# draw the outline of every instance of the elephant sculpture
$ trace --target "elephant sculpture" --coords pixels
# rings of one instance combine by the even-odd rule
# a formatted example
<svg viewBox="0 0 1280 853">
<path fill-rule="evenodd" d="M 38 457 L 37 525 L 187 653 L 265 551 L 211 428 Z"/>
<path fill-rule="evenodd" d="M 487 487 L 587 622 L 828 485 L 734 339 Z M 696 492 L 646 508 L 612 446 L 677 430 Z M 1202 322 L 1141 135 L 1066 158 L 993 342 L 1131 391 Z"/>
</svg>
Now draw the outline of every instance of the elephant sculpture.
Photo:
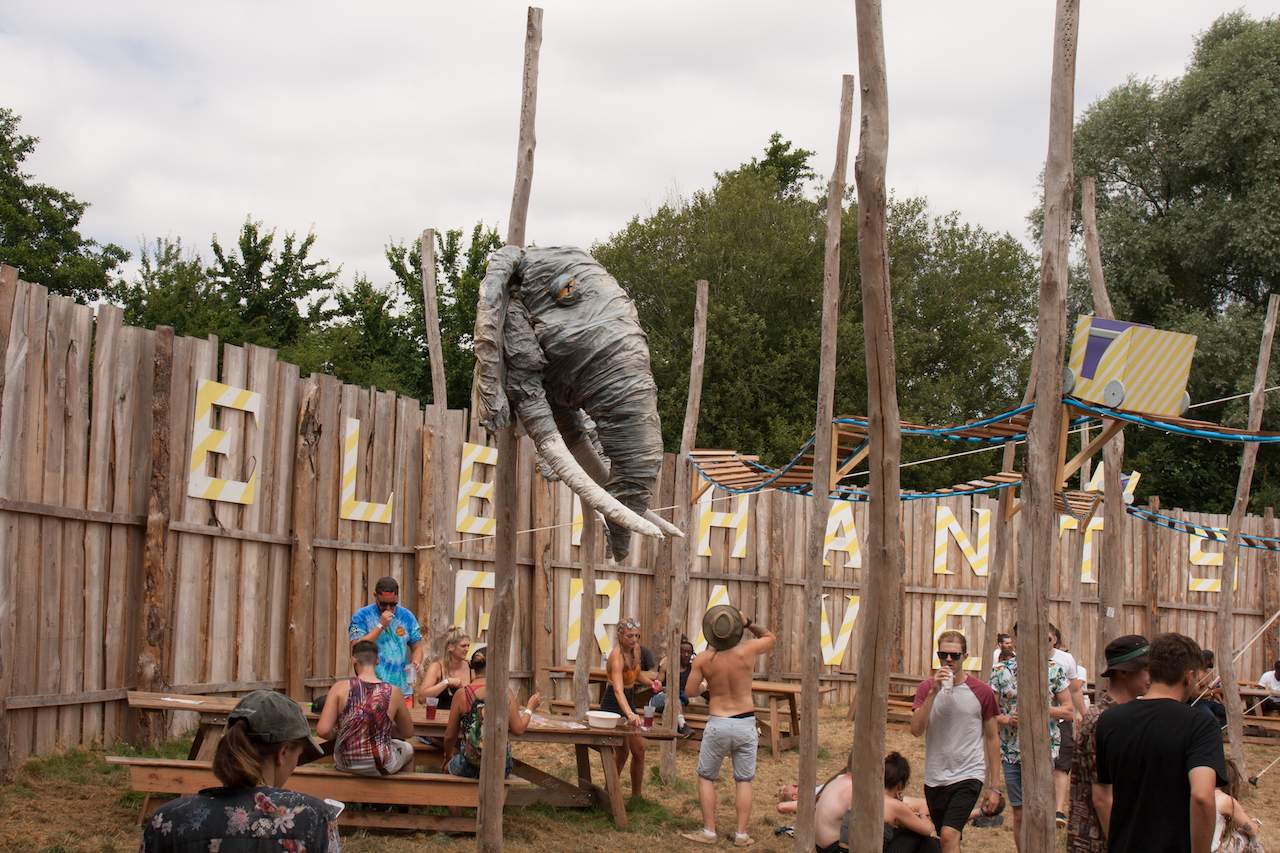
<svg viewBox="0 0 1280 853">
<path fill-rule="evenodd" d="M 474 342 L 481 423 L 491 431 L 510 425 L 512 411 L 549 467 L 591 508 L 601 513 L 607 522 L 609 554 L 617 561 L 628 555 L 632 532 L 659 538 L 665 534 L 681 536 L 680 531 L 648 509 L 660 468 L 663 447 L 647 339 L 632 301 L 615 279 L 585 251 L 572 247 L 504 247 L 491 255 L 478 298 Z M 593 445 L 585 413 L 593 422 L 603 458 Z"/>
</svg>

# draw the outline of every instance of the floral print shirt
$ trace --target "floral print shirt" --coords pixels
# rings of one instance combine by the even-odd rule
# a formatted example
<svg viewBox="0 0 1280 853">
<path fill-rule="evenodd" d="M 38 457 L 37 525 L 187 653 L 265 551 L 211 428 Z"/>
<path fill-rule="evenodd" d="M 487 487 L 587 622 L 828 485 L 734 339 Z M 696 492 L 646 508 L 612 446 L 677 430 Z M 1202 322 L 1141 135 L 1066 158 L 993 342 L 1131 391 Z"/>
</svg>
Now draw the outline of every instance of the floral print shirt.
<svg viewBox="0 0 1280 853">
<path fill-rule="evenodd" d="M 258 853 L 287 851 L 291 853 L 339 853 L 340 845 L 336 818 L 341 809 L 317 798 L 287 790 L 269 787 L 239 788 L 218 787 L 206 789 L 193 796 L 180 798 L 164 805 L 145 823 L 140 853 Z"/>
<path fill-rule="evenodd" d="M 1017 657 L 1002 662 L 992 670 L 989 683 L 996 696 L 1001 714 L 1008 716 L 1018 712 Z M 1017 764 L 1021 762 L 1018 726 L 999 726 L 1001 759 L 1003 763 Z M 1066 690 L 1069 683 L 1062 666 L 1054 661 L 1048 661 L 1048 677 L 1051 706 L 1058 693 Z M 1050 718 L 1049 723 L 1051 757 L 1056 760 L 1060 745 L 1061 737 L 1057 720 Z"/>
<path fill-rule="evenodd" d="M 1091 705 L 1086 711 L 1076 736 L 1075 748 L 1070 776 L 1070 791 L 1067 848 L 1070 853 L 1107 853 L 1108 846 L 1092 801 L 1092 784 L 1097 782 L 1096 727 L 1101 714 L 1116 704 L 1109 692 L 1103 691 L 1098 701 Z"/>
</svg>

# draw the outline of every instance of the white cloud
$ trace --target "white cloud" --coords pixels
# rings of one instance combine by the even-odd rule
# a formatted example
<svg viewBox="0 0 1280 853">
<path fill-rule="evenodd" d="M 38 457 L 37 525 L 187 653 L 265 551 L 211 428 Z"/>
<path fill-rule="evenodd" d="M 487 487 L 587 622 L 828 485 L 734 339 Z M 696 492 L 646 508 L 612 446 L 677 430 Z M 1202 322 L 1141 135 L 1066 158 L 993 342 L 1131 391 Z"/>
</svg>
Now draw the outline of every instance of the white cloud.
<svg viewBox="0 0 1280 853">
<path fill-rule="evenodd" d="M 412 238 L 425 226 L 469 228 L 476 220 L 506 223 L 513 173 L 526 4 L 514 2 L 342 4 L 293 2 L 196 4 L 8 1 L 0 12 L 0 103 L 23 114 L 25 131 L 43 139 L 31 166 L 38 177 L 93 202 L 84 224 L 90 235 L 135 249 L 141 236 L 178 236 L 203 251 L 212 232 L 229 239 L 247 214 L 285 230 L 317 230 L 321 255 L 384 281 L 383 244 Z M 852 1 L 820 0 L 788 4 L 713 2 L 593 3 L 547 0 L 529 236 L 536 241 L 590 244 L 674 196 L 711 185 L 713 174 L 758 154 L 774 129 L 816 153 L 814 166 L 825 173 L 833 162 L 840 73 L 857 71 Z M 1052 2 L 899 2 L 884 4 L 891 111 L 889 181 L 897 196 L 925 194 L 936 211 L 959 210 L 967 220 L 1023 237 L 1046 145 Z M 1131 75 L 1167 77 L 1181 73 L 1197 33 L 1240 0 L 1155 0 L 1131 4 L 1086 4 L 1081 12 L 1077 111 Z M 1255 17 L 1277 14 L 1277 2 L 1244 2 Z"/>
</svg>

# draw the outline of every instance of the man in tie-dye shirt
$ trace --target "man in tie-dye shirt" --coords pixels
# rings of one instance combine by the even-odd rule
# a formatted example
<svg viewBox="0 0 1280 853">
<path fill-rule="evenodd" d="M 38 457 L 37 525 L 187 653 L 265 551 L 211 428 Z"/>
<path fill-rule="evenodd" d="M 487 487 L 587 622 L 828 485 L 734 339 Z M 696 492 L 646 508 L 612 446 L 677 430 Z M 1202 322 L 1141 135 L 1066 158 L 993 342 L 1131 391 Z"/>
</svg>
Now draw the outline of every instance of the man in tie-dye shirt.
<svg viewBox="0 0 1280 853">
<path fill-rule="evenodd" d="M 376 670 L 378 678 L 399 688 L 405 697 L 412 697 L 415 686 L 410 684 L 405 668 L 410 662 L 420 673 L 425 650 L 425 646 L 417 620 L 411 611 L 398 605 L 399 584 L 393 577 L 383 577 L 375 584 L 375 602 L 354 612 L 349 625 L 349 639 L 352 646 L 363 640 L 376 643 L 378 647 L 378 664 Z"/>
</svg>

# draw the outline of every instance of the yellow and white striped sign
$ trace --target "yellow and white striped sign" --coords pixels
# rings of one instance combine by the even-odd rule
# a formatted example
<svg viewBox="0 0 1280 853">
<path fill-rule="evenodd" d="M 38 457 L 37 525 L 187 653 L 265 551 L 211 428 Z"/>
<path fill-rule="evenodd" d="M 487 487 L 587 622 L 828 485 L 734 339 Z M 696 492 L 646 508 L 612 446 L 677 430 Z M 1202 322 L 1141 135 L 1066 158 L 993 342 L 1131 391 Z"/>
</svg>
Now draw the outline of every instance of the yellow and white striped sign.
<svg viewBox="0 0 1280 853">
<path fill-rule="evenodd" d="M 576 493 L 572 493 L 571 542 L 572 546 L 580 546 L 581 542 L 584 520 L 580 498 Z"/>
<path fill-rule="evenodd" d="M 847 555 L 844 564 L 846 568 L 858 568 L 862 566 L 860 544 L 855 524 L 853 502 L 838 500 L 832 500 L 824 540 L 824 565 L 831 565 L 831 561 L 827 554 L 832 551 L 843 551 Z"/>
<path fill-rule="evenodd" d="M 969 602 L 940 600 L 935 602 L 934 611 L 933 649 L 937 648 L 938 638 L 944 631 L 948 630 L 947 619 L 954 617 L 976 617 L 985 620 L 986 614 L 986 602 Z M 963 670 L 981 670 L 981 659 L 975 655 L 971 655 L 963 662 Z M 971 632 L 965 632 L 967 637 L 971 636 Z M 930 655 L 932 660 L 932 649 Z"/>
<path fill-rule="evenodd" d="M 1100 514 L 1095 514 L 1085 531 L 1082 549 L 1080 573 L 1082 583 L 1097 583 L 1094 568 L 1094 546 L 1095 534 L 1105 528 L 1104 517 Z M 1104 463 L 1099 462 L 1084 491 L 1104 492 L 1105 470 Z M 1124 494 L 1132 496 L 1141 478 L 1141 473 L 1133 470 L 1124 481 Z M 1067 530 L 1078 530 L 1078 520 L 1070 515 L 1060 514 L 1059 537 Z"/>
<path fill-rule="evenodd" d="M 826 604 L 827 594 L 822 594 L 823 603 L 821 609 L 820 640 L 823 665 L 837 666 L 841 664 L 853 630 L 859 608 L 859 597 L 855 595 L 847 595 L 847 604 L 837 638 L 833 644 Z"/>
<path fill-rule="evenodd" d="M 726 585 L 721 584 L 715 584 L 712 589 L 703 613 L 715 606 L 730 603 Z M 702 653 L 708 646 L 701 625 L 702 619 L 698 618 L 698 632 L 694 641 L 694 647 L 695 653 Z"/>
<path fill-rule="evenodd" d="M 948 532 L 954 538 L 968 564 L 975 575 L 985 577 L 988 573 L 990 542 L 990 509 L 974 509 L 977 519 L 976 533 L 977 543 L 976 549 L 950 508 L 941 504 L 936 508 L 935 523 L 934 574 L 954 574 L 947 566 L 947 558 L 949 549 Z"/>
<path fill-rule="evenodd" d="M 386 504 L 355 500 L 358 450 L 360 431 L 360 420 L 353 418 L 347 418 L 345 423 L 342 465 L 342 487 L 340 503 L 340 519 L 356 520 L 382 524 L 391 524 L 394 498 L 394 491 L 389 495 Z"/>
<path fill-rule="evenodd" d="M 254 503 L 257 479 L 257 468 L 251 473 L 248 482 L 208 476 L 206 467 L 207 457 L 211 452 L 229 456 L 232 445 L 228 432 L 213 428 L 212 415 L 214 406 L 248 412 L 256 417 L 260 416 L 261 397 L 259 393 L 226 385 L 212 380 L 203 379 L 197 384 L 192 442 L 192 451 L 189 462 L 188 495 L 190 497 L 248 505 Z"/>
<path fill-rule="evenodd" d="M 606 606 L 595 610 L 594 634 L 601 654 L 607 656 L 612 649 L 612 636 L 608 628 L 619 623 L 621 610 L 620 605 L 621 582 L 616 579 L 602 580 L 598 578 L 595 582 L 596 596 L 605 595 L 608 600 Z M 566 655 L 569 660 L 577 660 L 581 632 L 583 589 L 583 583 L 580 577 L 571 578 L 569 590 L 569 620 L 567 632 Z"/>
<path fill-rule="evenodd" d="M 699 499 L 699 525 L 698 556 L 711 556 L 710 531 L 712 527 L 730 528 L 735 531 L 730 557 L 743 559 L 746 555 L 748 524 L 748 495 L 739 495 L 732 499 L 733 511 L 717 511 L 712 508 L 712 492 L 717 490 L 712 488 L 703 492 Z M 722 505 L 726 502 L 722 499 L 716 503 Z"/>
<path fill-rule="evenodd" d="M 498 460 L 498 452 L 496 448 L 466 442 L 463 446 L 460 469 L 455 528 L 457 532 L 491 535 L 496 531 L 496 518 L 474 514 L 472 508 L 472 499 L 493 503 L 494 483 L 477 481 L 475 469 L 477 465 L 495 466 Z"/>
<path fill-rule="evenodd" d="M 466 623 L 468 591 L 472 589 L 494 589 L 496 576 L 494 572 L 470 570 L 457 570 L 455 578 L 454 625 L 465 627 Z M 478 639 L 479 635 L 487 630 L 490 614 L 482 609 L 479 616 L 479 627 L 473 636 Z"/>
<path fill-rule="evenodd" d="M 1194 527 L 1195 533 L 1188 533 L 1189 559 L 1191 564 L 1197 566 L 1210 566 L 1223 567 L 1225 556 L 1223 552 L 1209 552 L 1204 550 L 1204 545 L 1208 540 L 1206 536 L 1213 535 L 1215 541 L 1224 541 L 1221 533 L 1210 534 L 1204 527 Z M 1221 577 L 1213 578 L 1196 577 L 1193 573 L 1189 578 L 1188 591 L 1217 593 L 1221 591 Z M 1239 559 L 1237 558 L 1233 576 L 1233 590 L 1238 589 Z"/>
</svg>

